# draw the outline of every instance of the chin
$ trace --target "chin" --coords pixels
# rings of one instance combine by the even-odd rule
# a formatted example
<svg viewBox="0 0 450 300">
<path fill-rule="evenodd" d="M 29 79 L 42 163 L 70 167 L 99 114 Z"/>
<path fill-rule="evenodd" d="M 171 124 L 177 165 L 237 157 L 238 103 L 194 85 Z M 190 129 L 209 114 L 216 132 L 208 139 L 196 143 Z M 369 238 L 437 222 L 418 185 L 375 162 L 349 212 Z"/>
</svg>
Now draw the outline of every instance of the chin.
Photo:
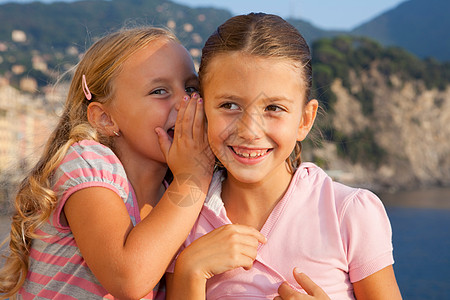
<svg viewBox="0 0 450 300">
<path fill-rule="evenodd" d="M 228 174 L 228 176 L 233 178 L 233 181 L 246 184 L 255 184 L 261 181 L 263 177 L 261 173 L 262 172 L 257 172 L 253 171 L 249 172 L 244 172 L 240 171 L 238 172 L 234 172 L 227 170 Z"/>
</svg>

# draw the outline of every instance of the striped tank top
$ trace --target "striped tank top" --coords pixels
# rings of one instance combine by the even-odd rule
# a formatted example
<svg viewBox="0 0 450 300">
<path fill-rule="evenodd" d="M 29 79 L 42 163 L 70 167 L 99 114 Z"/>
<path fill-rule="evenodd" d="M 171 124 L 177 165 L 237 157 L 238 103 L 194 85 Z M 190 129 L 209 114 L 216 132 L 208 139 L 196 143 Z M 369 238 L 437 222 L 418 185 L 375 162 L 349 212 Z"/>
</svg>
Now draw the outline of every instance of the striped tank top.
<svg viewBox="0 0 450 300">
<path fill-rule="evenodd" d="M 58 204 L 47 222 L 36 232 L 44 237 L 32 241 L 29 259 L 29 269 L 25 283 L 19 292 L 18 299 L 114 299 L 111 295 L 104 289 L 86 264 L 69 227 L 61 225 L 60 218 L 65 202 L 76 191 L 89 187 L 105 187 L 117 193 L 125 203 L 133 225 L 137 224 L 140 220 L 139 210 L 134 192 L 128 180 L 123 166 L 118 158 L 111 149 L 97 142 L 89 140 L 83 140 L 72 145 L 63 160 L 55 171 L 53 178 L 53 189 L 58 195 Z M 158 284 L 144 299 L 165 299 L 163 287 Z"/>
</svg>

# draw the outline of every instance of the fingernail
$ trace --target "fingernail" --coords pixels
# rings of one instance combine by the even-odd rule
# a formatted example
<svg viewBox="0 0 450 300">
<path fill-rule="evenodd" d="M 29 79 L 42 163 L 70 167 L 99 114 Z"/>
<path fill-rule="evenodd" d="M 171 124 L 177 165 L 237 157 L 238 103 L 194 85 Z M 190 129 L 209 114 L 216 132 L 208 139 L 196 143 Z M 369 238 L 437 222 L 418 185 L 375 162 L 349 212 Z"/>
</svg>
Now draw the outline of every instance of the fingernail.
<svg viewBox="0 0 450 300">
<path fill-rule="evenodd" d="M 185 95 L 183 98 L 184 101 L 188 101 L 189 100 L 189 96 Z"/>
<path fill-rule="evenodd" d="M 200 97 L 198 100 L 198 104 L 199 102 L 201 104 L 203 101 L 202 97 L 201 99 Z"/>
<path fill-rule="evenodd" d="M 198 97 L 200 95 L 196 92 L 194 92 L 194 94 L 193 92 L 191 96 L 194 98 Z"/>
<path fill-rule="evenodd" d="M 295 266 L 294 271 L 296 274 L 300 274 L 301 272 L 301 271 L 297 266 L 296 268 Z"/>
</svg>

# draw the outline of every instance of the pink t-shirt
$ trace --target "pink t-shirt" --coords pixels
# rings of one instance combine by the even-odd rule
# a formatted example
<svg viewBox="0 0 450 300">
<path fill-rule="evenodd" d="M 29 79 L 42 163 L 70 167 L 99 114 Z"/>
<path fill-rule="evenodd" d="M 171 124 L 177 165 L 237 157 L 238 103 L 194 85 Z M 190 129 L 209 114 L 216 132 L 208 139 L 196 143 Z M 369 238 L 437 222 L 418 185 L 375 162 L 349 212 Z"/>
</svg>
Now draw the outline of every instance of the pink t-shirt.
<svg viewBox="0 0 450 300">
<path fill-rule="evenodd" d="M 207 299 L 273 299 L 277 294 L 277 290 L 282 281 L 287 281 L 296 289 L 304 292 L 292 276 L 293 268 L 297 267 L 306 274 L 333 299 L 354 299 L 352 283 L 360 280 L 392 264 L 393 260 L 390 223 L 381 202 L 377 196 L 367 190 L 351 188 L 335 182 L 321 169 L 312 163 L 303 163 L 295 173 L 288 189 L 284 196 L 275 207 L 261 230 L 262 234 L 267 237 L 268 242 L 258 248 L 258 253 L 252 269 L 247 271 L 242 268 L 235 269 L 216 276 L 207 281 Z M 202 211 L 183 247 L 186 247 L 196 239 L 220 226 L 231 223 L 227 216 L 221 197 L 223 174 L 219 172 L 215 174 Z"/>
</svg>

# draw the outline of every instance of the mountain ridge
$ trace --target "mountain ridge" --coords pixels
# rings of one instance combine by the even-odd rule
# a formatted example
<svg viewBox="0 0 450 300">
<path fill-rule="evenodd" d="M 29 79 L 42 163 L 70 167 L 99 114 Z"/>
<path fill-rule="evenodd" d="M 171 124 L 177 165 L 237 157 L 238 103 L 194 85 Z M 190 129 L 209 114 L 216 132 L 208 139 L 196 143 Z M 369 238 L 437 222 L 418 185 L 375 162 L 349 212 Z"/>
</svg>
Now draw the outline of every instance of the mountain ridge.
<svg viewBox="0 0 450 300">
<path fill-rule="evenodd" d="M 45 3 L 41 2 L 19 3 L 10 3 L 0 4 L 0 18 L 2 22 L 0 29 L 0 40 L 5 41 L 10 40 L 11 30 L 16 29 L 24 30 L 29 33 L 35 49 L 49 50 L 44 48 L 47 44 L 57 49 L 65 45 L 75 42 L 78 47 L 83 46 L 87 37 L 101 35 L 113 29 L 117 29 L 127 22 L 138 22 L 145 24 L 166 25 L 169 19 L 189 22 L 198 25 L 199 34 L 203 40 L 221 23 L 233 15 L 229 10 L 201 6 L 195 8 L 170 1 L 156 0 L 108 0 L 81 0 L 83 1 Z M 450 39 L 445 39 L 447 29 L 450 28 L 450 18 L 445 17 L 450 8 L 450 2 L 438 0 L 407 0 L 373 18 L 351 30 L 326 30 L 300 19 L 290 18 L 286 19 L 300 30 L 309 44 L 323 37 L 330 37 L 344 34 L 369 37 L 386 46 L 399 46 L 422 58 L 433 57 L 441 61 L 450 61 Z M 191 17 L 197 14 L 205 14 L 205 20 L 201 22 Z M 181 35 L 180 39 L 190 47 L 191 39 Z"/>
<path fill-rule="evenodd" d="M 393 9 L 387 11 L 354 29 L 350 33 L 353 35 L 361 35 L 369 37 L 378 41 L 385 46 L 398 46 L 408 50 L 421 58 L 432 57 L 441 61 L 450 61 L 450 40 L 448 37 L 448 30 L 450 27 L 450 18 L 447 17 L 450 10 L 450 2 L 438 0 L 410 0 L 401 3 Z"/>
</svg>

